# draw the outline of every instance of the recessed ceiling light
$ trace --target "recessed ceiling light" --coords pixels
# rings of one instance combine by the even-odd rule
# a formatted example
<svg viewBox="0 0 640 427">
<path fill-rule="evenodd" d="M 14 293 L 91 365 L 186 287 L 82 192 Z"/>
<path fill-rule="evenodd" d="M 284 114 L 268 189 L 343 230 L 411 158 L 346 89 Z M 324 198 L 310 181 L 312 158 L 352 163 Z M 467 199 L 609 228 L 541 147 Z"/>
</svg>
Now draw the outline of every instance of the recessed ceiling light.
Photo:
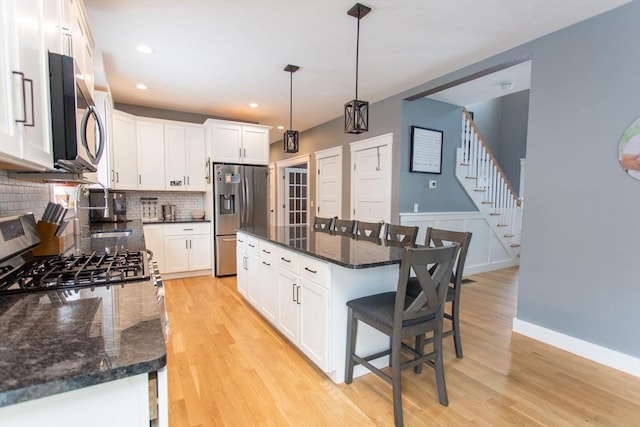
<svg viewBox="0 0 640 427">
<path fill-rule="evenodd" d="M 284 126 L 283 125 L 279 125 L 278 124 L 277 129 L 282 130 L 284 129 Z"/>
<path fill-rule="evenodd" d="M 137 46 L 136 49 L 138 52 L 146 54 L 150 54 L 154 52 L 154 49 L 153 49 L 147 45 L 141 44 Z"/>
<path fill-rule="evenodd" d="M 257 103 L 253 102 L 248 105 L 252 108 L 257 108 L 260 106 Z"/>
<path fill-rule="evenodd" d="M 140 90 L 147 90 L 148 88 L 148 86 L 142 83 L 140 83 L 136 85 L 136 88 Z"/>
</svg>

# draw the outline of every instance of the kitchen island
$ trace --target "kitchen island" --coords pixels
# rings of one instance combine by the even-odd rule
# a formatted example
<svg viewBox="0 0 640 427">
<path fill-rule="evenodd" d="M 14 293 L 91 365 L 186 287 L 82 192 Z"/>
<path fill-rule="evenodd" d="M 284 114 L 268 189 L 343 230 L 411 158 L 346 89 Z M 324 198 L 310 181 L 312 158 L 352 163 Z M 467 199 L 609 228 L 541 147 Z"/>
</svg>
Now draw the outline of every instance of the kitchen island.
<svg viewBox="0 0 640 427">
<path fill-rule="evenodd" d="M 240 228 L 237 233 L 237 272 L 238 290 L 253 307 L 336 383 L 344 382 L 347 315 L 346 302 L 357 297 L 395 290 L 398 278 L 399 265 L 404 251 L 402 247 L 389 246 L 380 241 L 374 242 L 323 232 L 316 232 L 305 226 L 290 227 Z M 388 348 L 388 337 L 365 325 L 359 325 L 357 352 L 371 353 Z M 368 372 L 359 365 L 354 372 L 356 376 Z M 378 360 L 378 364 L 384 365 L 386 360 Z"/>
<path fill-rule="evenodd" d="M 157 290 L 151 279 L 114 285 L 0 295 L 0 424 L 13 426 L 30 425 L 87 425 L 147 426 L 155 408 L 150 408 L 150 389 L 155 387 L 159 392 L 157 397 L 166 404 L 166 356 L 164 307 L 158 304 Z M 145 251 L 141 222 L 134 221 L 120 225 L 120 229 L 103 226 L 89 229 L 80 239 L 76 253 L 136 251 Z M 98 231 L 119 232 L 111 237 L 90 237 Z"/>
</svg>

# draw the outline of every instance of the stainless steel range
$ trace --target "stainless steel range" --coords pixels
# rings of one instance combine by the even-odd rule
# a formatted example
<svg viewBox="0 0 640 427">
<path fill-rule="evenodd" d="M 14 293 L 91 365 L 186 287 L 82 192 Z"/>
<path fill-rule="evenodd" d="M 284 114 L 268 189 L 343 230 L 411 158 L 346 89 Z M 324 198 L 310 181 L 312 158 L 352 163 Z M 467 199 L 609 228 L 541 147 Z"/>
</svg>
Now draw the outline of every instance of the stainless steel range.
<svg viewBox="0 0 640 427">
<path fill-rule="evenodd" d="M 93 252 L 84 254 L 41 257 L 34 257 L 31 252 L 40 242 L 35 225 L 35 220 L 32 214 L 0 218 L 0 295 L 34 291 L 59 290 L 67 290 L 101 286 L 123 285 L 130 282 L 152 280 L 161 286 L 161 281 L 153 264 L 146 252 L 138 251 Z"/>
</svg>

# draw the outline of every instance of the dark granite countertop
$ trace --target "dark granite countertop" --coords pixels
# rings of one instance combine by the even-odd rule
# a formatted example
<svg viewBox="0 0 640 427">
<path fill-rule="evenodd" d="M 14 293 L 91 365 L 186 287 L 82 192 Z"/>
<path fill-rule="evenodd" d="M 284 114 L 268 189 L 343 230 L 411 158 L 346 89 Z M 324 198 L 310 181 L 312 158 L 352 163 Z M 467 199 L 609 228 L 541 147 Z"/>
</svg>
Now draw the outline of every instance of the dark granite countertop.
<svg viewBox="0 0 640 427">
<path fill-rule="evenodd" d="M 145 221 L 144 220 L 143 225 L 152 224 L 164 224 L 187 223 L 209 223 L 212 221 L 208 219 L 179 218 L 178 218 L 174 220 L 162 220 L 158 219 L 158 220 Z"/>
<path fill-rule="evenodd" d="M 109 287 L 84 288 L 77 291 L 48 291 L 0 296 L 0 407 L 68 391 L 159 369 L 166 365 L 166 347 L 160 310 L 155 287 L 150 280 Z M 90 239 L 85 237 L 81 239 L 79 251 L 145 250 L 140 220 L 119 225 L 117 229 L 129 228 L 133 233 L 128 237 Z M 104 230 L 107 224 L 91 227 L 91 231 Z"/>
<path fill-rule="evenodd" d="M 375 267 L 400 263 L 404 251 L 403 247 L 392 246 L 378 239 L 374 241 L 358 240 L 353 237 L 345 236 L 324 232 L 317 232 L 307 226 L 276 226 L 274 227 L 244 227 L 237 230 L 292 250 L 351 269 L 358 269 Z"/>
</svg>

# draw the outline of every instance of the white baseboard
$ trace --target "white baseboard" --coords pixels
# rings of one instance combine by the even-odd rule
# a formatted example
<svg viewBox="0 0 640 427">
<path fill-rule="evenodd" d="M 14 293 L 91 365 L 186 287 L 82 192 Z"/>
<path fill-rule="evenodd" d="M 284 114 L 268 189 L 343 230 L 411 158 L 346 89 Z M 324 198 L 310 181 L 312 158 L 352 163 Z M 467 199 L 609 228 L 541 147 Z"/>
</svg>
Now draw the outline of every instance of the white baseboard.
<svg viewBox="0 0 640 427">
<path fill-rule="evenodd" d="M 585 358 L 621 371 L 640 378 L 640 358 L 638 358 L 585 341 L 515 318 L 513 320 L 513 331 Z"/>
</svg>

